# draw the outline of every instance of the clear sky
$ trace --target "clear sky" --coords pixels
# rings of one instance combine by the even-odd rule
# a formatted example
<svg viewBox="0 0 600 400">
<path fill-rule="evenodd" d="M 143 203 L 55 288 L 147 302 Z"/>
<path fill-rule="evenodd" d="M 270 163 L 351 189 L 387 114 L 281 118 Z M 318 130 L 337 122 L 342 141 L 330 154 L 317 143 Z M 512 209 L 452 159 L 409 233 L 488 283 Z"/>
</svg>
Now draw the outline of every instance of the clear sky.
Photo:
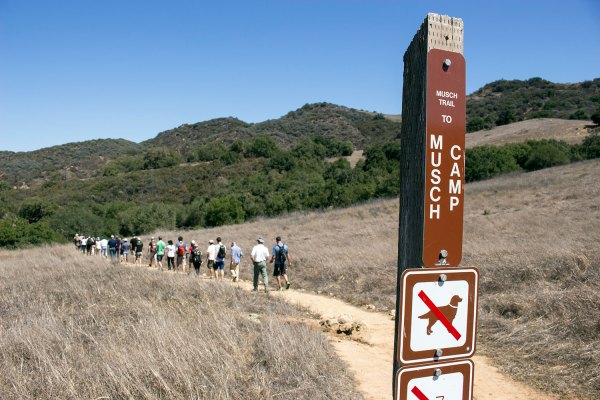
<svg viewBox="0 0 600 400">
<path fill-rule="evenodd" d="M 465 26 L 465 56 L 467 63 L 467 93 L 497 79 L 526 79 L 537 76 L 556 82 L 578 82 L 600 77 L 600 0 L 532 0 L 474 1 L 442 0 L 199 0 L 195 1 L 113 0 L 64 0 L 42 1 L 0 0 L 0 150 L 26 151 L 54 145 L 99 138 L 125 138 L 137 142 L 154 137 L 163 130 L 218 117 L 234 116 L 250 123 L 276 118 L 307 103 L 326 101 L 350 107 L 392 114 L 401 114 L 403 54 L 428 11 L 463 18 Z"/>
</svg>

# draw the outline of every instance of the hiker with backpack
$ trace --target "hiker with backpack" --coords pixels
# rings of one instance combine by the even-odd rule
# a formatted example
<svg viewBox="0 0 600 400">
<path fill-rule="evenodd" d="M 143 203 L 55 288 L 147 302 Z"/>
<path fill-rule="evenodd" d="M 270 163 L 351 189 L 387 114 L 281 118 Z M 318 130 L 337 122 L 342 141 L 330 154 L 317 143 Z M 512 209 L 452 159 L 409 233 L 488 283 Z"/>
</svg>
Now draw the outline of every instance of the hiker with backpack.
<svg viewBox="0 0 600 400">
<path fill-rule="evenodd" d="M 230 252 L 231 259 L 230 262 L 230 270 L 233 282 L 239 282 L 239 275 L 240 271 L 239 268 L 241 260 L 241 257 L 243 257 L 243 252 L 241 248 L 237 246 L 236 242 L 232 242 Z"/>
<path fill-rule="evenodd" d="M 88 256 L 91 256 L 92 254 L 92 248 L 95 247 L 95 239 L 91 236 L 87 238 L 86 243 L 86 252 Z"/>
<path fill-rule="evenodd" d="M 215 273 L 215 278 L 219 280 L 224 280 L 224 269 L 225 261 L 227 250 L 225 246 L 222 242 L 221 237 L 217 237 L 216 240 L 217 241 L 216 245 L 217 252 L 213 269 Z"/>
<path fill-rule="evenodd" d="M 217 248 L 212 239 L 209 240 L 209 245 L 207 249 L 207 267 L 209 271 L 209 276 L 212 277 L 214 272 L 213 270 L 215 261 L 216 259 L 217 252 Z"/>
<path fill-rule="evenodd" d="M 175 271 L 178 271 L 180 269 L 183 271 L 186 252 L 187 252 L 187 247 L 185 243 L 182 236 L 178 236 L 178 242 L 176 246 L 176 264 Z"/>
<path fill-rule="evenodd" d="M 287 266 L 291 265 L 291 259 L 289 254 L 289 250 L 287 245 L 283 243 L 280 236 L 276 236 L 276 243 L 273 248 L 270 263 L 274 263 L 274 275 L 277 281 L 279 291 L 283 290 L 281 283 L 281 277 L 285 278 L 286 286 L 286 291 L 291 285 L 286 272 Z"/>
<path fill-rule="evenodd" d="M 192 244 L 190 250 L 189 259 L 190 257 L 190 262 L 193 266 L 197 277 L 200 275 L 200 268 L 202 261 L 202 253 L 199 247 L 198 243 L 197 243 L 193 240 L 192 239 Z M 189 270 L 188 273 L 189 275 Z"/>
<path fill-rule="evenodd" d="M 131 248 L 127 238 L 126 237 L 123 241 L 121 249 L 122 249 L 122 262 L 128 263 L 128 256 Z"/>
<path fill-rule="evenodd" d="M 135 264 L 139 264 L 141 267 L 143 260 L 143 242 L 141 239 L 136 237 L 135 254 Z"/>
<path fill-rule="evenodd" d="M 176 252 L 176 246 L 174 245 L 172 240 L 168 240 L 168 245 L 166 246 L 167 258 L 167 269 L 170 270 L 175 270 L 175 261 L 174 263 Z"/>
<path fill-rule="evenodd" d="M 152 237 L 149 243 L 148 247 L 149 263 L 148 267 L 152 267 L 152 264 L 155 262 L 157 249 L 156 248 L 156 242 L 154 237 Z"/>
</svg>

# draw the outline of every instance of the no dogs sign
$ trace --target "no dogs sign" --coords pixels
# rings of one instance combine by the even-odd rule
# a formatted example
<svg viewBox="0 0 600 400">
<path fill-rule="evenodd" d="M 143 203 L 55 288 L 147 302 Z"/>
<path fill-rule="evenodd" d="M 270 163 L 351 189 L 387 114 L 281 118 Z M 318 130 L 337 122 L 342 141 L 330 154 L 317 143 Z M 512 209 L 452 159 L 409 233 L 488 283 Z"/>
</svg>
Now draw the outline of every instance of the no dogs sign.
<svg viewBox="0 0 600 400">
<path fill-rule="evenodd" d="M 435 365 L 402 368 L 397 372 L 395 384 L 396 386 L 396 399 L 405 400 L 468 400 L 472 398 L 473 364 L 469 359 L 455 362 L 443 363 Z"/>
<path fill-rule="evenodd" d="M 402 289 L 401 293 L 402 305 L 398 326 L 399 333 L 398 360 L 401 366 L 405 365 L 470 357 L 474 354 L 475 348 L 478 281 L 478 270 L 474 268 L 439 268 L 437 269 L 408 269 L 402 275 Z"/>
</svg>

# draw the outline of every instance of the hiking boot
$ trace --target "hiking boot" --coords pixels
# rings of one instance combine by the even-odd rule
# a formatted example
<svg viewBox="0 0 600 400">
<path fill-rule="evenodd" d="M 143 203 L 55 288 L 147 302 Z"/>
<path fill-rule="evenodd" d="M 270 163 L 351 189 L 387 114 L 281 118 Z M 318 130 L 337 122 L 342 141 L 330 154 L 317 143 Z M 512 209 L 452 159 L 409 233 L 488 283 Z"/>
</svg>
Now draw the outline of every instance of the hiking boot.
<svg viewBox="0 0 600 400">
<path fill-rule="evenodd" d="M 286 281 L 286 290 L 290 288 L 291 284 L 289 281 Z"/>
<path fill-rule="evenodd" d="M 259 290 L 257 288 L 253 288 L 252 291 L 252 292 L 256 292 Z"/>
</svg>

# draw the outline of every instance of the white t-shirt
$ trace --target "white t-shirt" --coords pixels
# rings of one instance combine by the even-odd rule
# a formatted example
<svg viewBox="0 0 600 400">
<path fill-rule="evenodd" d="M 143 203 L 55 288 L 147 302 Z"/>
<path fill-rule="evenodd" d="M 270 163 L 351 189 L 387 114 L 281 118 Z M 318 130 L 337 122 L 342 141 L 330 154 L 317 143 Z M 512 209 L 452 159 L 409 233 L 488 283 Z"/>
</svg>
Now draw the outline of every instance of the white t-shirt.
<svg viewBox="0 0 600 400">
<path fill-rule="evenodd" d="M 100 243 L 101 243 L 101 248 L 107 248 L 108 242 L 108 240 L 106 239 L 102 239 Z"/>
<path fill-rule="evenodd" d="M 252 258 L 255 262 L 259 262 L 266 261 L 269 257 L 269 251 L 267 247 L 262 244 L 257 244 L 257 245 L 253 247 L 251 254 Z"/>
<path fill-rule="evenodd" d="M 217 245 L 213 244 L 212 244 L 208 246 L 207 250 L 208 260 L 215 261 L 217 252 Z"/>
<path fill-rule="evenodd" d="M 166 246 L 167 253 L 167 257 L 175 257 L 175 254 L 176 248 L 174 244 L 171 244 Z"/>
</svg>

